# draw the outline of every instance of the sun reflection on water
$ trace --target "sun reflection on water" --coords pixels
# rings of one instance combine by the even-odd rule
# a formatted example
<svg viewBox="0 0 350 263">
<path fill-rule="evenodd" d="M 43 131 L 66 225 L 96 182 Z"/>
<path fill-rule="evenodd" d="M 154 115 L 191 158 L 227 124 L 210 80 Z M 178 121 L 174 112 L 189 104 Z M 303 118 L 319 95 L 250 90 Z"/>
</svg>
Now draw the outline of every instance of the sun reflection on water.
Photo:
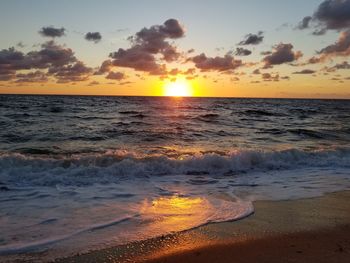
<svg viewBox="0 0 350 263">
<path fill-rule="evenodd" d="M 166 233 L 180 231 L 194 227 L 199 225 L 206 221 L 208 213 L 211 209 L 211 205 L 209 201 L 201 197 L 190 197 L 172 196 L 170 197 L 162 197 L 152 200 L 145 200 L 142 205 L 141 212 L 143 218 L 146 225 L 147 230 L 153 232 L 158 232 L 160 231 Z M 156 224 L 148 224 L 148 220 L 156 221 Z"/>
</svg>

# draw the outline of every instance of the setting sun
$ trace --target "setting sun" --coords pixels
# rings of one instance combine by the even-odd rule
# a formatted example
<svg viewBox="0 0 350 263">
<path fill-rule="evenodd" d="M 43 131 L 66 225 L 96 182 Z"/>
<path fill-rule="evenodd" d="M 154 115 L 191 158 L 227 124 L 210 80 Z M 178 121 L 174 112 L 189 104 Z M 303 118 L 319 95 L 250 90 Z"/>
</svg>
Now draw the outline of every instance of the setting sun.
<svg viewBox="0 0 350 263">
<path fill-rule="evenodd" d="M 193 94 L 193 90 L 191 85 L 190 82 L 185 79 L 177 79 L 174 81 L 168 81 L 164 83 L 164 96 L 182 97 L 186 97 L 194 95 Z"/>
</svg>

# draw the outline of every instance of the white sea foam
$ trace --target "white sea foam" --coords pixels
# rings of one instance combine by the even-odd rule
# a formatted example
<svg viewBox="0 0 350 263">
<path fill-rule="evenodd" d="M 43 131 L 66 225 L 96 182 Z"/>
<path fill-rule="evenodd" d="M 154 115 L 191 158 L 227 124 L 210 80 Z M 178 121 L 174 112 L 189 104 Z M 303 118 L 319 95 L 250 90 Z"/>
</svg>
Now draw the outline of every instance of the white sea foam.
<svg viewBox="0 0 350 263">
<path fill-rule="evenodd" d="M 170 158 L 162 156 L 139 156 L 133 153 L 108 152 L 104 154 L 86 155 L 77 155 L 70 157 L 58 157 L 54 158 L 31 156 L 19 154 L 0 154 L 0 182 L 7 184 L 45 186 L 68 185 L 89 185 L 97 183 L 113 183 L 130 176 L 155 176 L 185 174 L 192 175 L 204 174 L 215 175 L 231 175 L 254 171 L 262 171 L 285 170 L 306 167 L 350 167 L 350 148 L 337 148 L 312 151 L 304 151 L 293 149 L 278 151 L 235 151 L 223 155 L 215 153 L 197 154 L 183 157 L 180 155 L 176 158 Z"/>
<path fill-rule="evenodd" d="M 0 231 L 2 238 L 0 245 L 0 254 L 4 257 L 11 254 L 48 250 L 47 259 L 53 259 L 57 255 L 64 256 L 87 250 L 125 243 L 193 228 L 207 223 L 241 219 L 253 212 L 252 202 L 256 200 L 270 200 L 293 199 L 316 196 L 329 192 L 350 189 L 350 150 L 346 148 L 312 151 L 295 150 L 273 151 L 238 151 L 225 154 L 211 153 L 182 156 L 171 158 L 156 156 L 140 156 L 136 154 L 109 152 L 105 154 L 51 158 L 17 154 L 3 154 L 0 158 L 0 181 L 1 185 L 0 208 Z"/>
</svg>

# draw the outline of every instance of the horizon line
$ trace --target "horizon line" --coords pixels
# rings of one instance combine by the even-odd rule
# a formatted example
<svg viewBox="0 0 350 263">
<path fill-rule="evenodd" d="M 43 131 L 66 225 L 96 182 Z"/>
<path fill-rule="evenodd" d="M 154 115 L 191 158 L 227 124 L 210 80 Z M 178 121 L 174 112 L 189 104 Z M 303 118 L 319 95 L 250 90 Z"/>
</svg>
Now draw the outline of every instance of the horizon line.
<svg viewBox="0 0 350 263">
<path fill-rule="evenodd" d="M 0 96 L 4 95 L 21 96 L 70 96 L 75 97 L 73 96 L 88 97 L 148 97 L 152 98 L 153 97 L 157 98 L 161 97 L 166 98 L 201 98 L 224 99 L 284 99 L 289 100 L 287 99 L 296 100 L 350 100 L 350 98 L 343 98 L 321 97 L 320 98 L 314 97 L 250 97 L 218 96 L 180 96 L 176 97 L 176 96 L 153 95 L 122 95 L 102 94 L 98 94 L 100 95 L 94 94 L 54 94 L 50 93 L 48 94 L 26 93 L 0 93 Z"/>
</svg>

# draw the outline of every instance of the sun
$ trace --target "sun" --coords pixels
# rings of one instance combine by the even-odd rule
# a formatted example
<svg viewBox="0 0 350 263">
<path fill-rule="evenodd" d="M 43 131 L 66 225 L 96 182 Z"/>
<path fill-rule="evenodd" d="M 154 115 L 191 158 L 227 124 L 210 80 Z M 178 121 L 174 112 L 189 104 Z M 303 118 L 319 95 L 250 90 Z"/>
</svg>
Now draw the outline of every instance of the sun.
<svg viewBox="0 0 350 263">
<path fill-rule="evenodd" d="M 191 85 L 190 82 L 185 79 L 179 78 L 181 79 L 177 79 L 174 81 L 166 81 L 164 84 L 164 96 L 179 97 L 185 97 L 192 96 L 193 94 L 193 90 Z"/>
</svg>

